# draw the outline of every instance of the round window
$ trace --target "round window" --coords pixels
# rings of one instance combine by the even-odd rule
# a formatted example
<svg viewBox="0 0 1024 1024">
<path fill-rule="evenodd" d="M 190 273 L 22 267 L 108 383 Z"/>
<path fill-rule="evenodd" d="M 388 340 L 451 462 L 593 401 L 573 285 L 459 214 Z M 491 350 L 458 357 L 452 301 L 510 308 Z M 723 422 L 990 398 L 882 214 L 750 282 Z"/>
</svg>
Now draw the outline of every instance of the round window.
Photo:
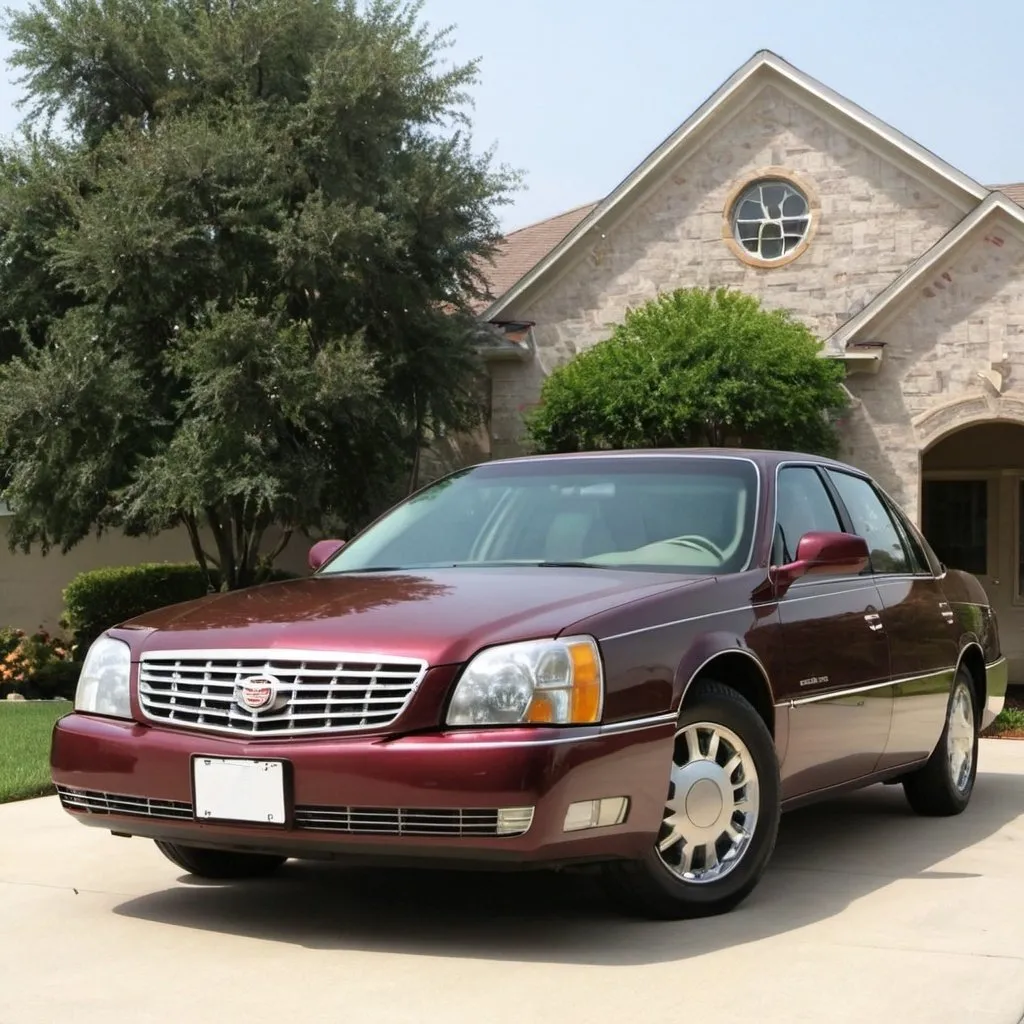
<svg viewBox="0 0 1024 1024">
<path fill-rule="evenodd" d="M 790 255 L 806 239 L 810 225 L 810 212 L 807 198 L 794 184 L 783 180 L 763 180 L 752 184 L 740 194 L 732 214 L 733 230 L 736 241 L 752 256 L 765 261 L 780 260 Z"/>
</svg>

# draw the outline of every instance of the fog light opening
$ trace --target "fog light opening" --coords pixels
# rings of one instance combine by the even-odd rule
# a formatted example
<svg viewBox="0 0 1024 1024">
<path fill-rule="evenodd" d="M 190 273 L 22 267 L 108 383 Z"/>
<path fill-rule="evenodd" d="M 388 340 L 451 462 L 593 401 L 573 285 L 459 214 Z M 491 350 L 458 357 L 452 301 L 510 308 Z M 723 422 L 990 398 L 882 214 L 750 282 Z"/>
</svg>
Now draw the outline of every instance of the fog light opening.
<svg viewBox="0 0 1024 1024">
<path fill-rule="evenodd" d="M 531 826 L 534 814 L 534 807 L 521 807 L 517 808 L 499 808 L 497 814 L 497 834 L 503 836 L 518 835 L 527 832 Z"/>
<path fill-rule="evenodd" d="M 580 831 L 593 828 L 614 826 L 624 823 L 627 814 L 629 802 L 627 797 L 617 797 L 574 803 L 568 806 L 562 831 L 569 832 Z"/>
</svg>

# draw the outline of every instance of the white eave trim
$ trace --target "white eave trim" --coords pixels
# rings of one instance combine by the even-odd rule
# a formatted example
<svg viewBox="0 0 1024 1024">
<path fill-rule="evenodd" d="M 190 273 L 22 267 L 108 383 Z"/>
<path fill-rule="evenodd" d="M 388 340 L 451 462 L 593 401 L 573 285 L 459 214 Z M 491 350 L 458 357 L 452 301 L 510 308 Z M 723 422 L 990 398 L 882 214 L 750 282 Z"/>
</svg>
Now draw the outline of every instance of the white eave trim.
<svg viewBox="0 0 1024 1024">
<path fill-rule="evenodd" d="M 826 357 L 843 363 L 847 373 L 866 373 L 874 375 L 879 372 L 883 359 L 884 348 L 872 348 L 860 350 L 855 349 L 835 354 L 831 354 Z"/>
<path fill-rule="evenodd" d="M 771 51 L 761 50 L 739 69 L 642 163 L 626 178 L 570 233 L 516 283 L 483 312 L 482 319 L 487 321 L 499 318 L 516 299 L 549 271 L 570 250 L 599 223 L 654 174 L 756 76 L 767 73 L 809 95 L 903 153 L 913 162 L 950 185 L 966 199 L 965 209 L 989 196 L 989 189 L 869 112 L 798 69 Z"/>
<path fill-rule="evenodd" d="M 849 351 L 850 344 L 871 325 L 876 323 L 900 298 L 921 283 L 922 279 L 947 257 L 954 248 L 968 236 L 984 221 L 998 212 L 1005 214 L 1012 222 L 1024 229 L 1024 209 L 998 192 L 991 192 L 980 204 L 919 258 L 857 314 L 840 327 L 830 338 L 830 348 Z"/>
</svg>

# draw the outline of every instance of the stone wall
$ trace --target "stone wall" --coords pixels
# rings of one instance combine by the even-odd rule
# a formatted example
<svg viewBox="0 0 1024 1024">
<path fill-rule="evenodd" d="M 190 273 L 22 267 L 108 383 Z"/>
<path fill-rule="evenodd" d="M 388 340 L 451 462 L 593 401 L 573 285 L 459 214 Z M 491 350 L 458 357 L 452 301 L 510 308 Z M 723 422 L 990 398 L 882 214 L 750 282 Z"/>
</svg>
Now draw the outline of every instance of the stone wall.
<svg viewBox="0 0 1024 1024">
<path fill-rule="evenodd" d="M 554 281 L 533 290 L 502 315 L 534 322 L 538 356 L 531 364 L 494 366 L 493 454 L 515 452 L 523 409 L 536 401 L 544 374 L 604 337 L 630 306 L 643 303 L 660 292 L 686 286 L 731 286 L 761 297 L 768 308 L 788 308 L 825 340 L 963 216 L 950 202 L 777 88 L 769 87 L 637 201 L 629 200 L 620 221 L 601 228 L 591 245 L 581 244 L 574 263 Z M 807 249 L 793 263 L 765 270 L 742 262 L 723 240 L 723 211 L 736 187 L 770 167 L 784 167 L 805 184 L 818 206 L 816 230 Z"/>
<path fill-rule="evenodd" d="M 1024 414 L 1024 243 L 1017 234 L 1005 227 L 983 230 L 932 275 L 932 279 L 903 300 L 887 320 L 871 333 L 886 344 L 883 364 L 877 376 L 851 376 L 847 385 L 861 404 L 853 411 L 845 435 L 844 457 L 872 473 L 914 517 L 918 514 L 920 452 L 961 426 L 1000 419 L 1020 422 Z"/>
</svg>

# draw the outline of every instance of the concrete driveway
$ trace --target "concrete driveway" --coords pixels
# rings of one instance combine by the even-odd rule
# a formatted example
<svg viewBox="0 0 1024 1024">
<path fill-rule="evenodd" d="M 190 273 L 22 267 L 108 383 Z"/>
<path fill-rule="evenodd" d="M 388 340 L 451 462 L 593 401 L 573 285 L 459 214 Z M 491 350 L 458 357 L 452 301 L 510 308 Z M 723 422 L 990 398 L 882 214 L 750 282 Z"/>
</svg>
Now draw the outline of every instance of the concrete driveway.
<svg viewBox="0 0 1024 1024">
<path fill-rule="evenodd" d="M 229 887 L 190 883 L 146 841 L 120 839 L 75 825 L 52 798 L 0 807 L 0 1024 L 48 1024 L 76 1016 L 84 1024 L 122 1022 L 275 1022 L 500 1024 L 653 1021 L 862 1022 L 1018 1024 L 1024 1014 L 1024 742 L 983 741 L 978 786 L 968 813 L 954 820 L 923 820 L 910 815 L 897 787 L 878 787 L 830 804 L 786 816 L 773 865 L 756 894 L 733 915 L 696 923 L 649 923 L 618 919 L 587 882 L 545 877 L 359 872 L 292 864 L 275 880 Z"/>
</svg>

